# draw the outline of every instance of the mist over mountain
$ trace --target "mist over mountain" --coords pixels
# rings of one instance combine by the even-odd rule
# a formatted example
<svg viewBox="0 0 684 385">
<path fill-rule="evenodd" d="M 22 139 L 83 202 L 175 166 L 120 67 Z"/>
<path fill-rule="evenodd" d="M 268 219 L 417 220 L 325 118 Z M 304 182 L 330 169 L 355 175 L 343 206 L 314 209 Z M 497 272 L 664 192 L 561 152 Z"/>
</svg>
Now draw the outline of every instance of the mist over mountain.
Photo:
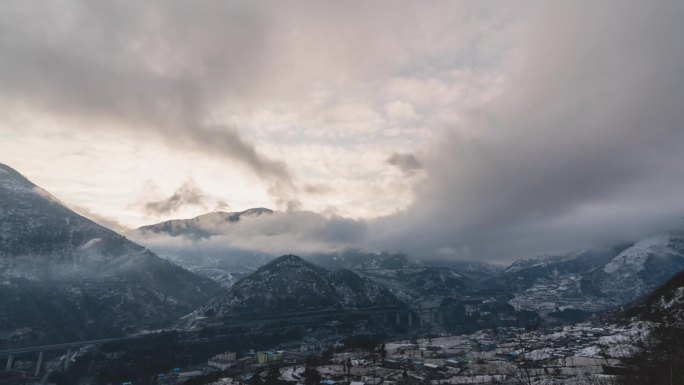
<svg viewBox="0 0 684 385">
<path fill-rule="evenodd" d="M 14 343 L 60 341 L 119 335 L 141 328 L 163 325 L 194 309 L 219 291 L 219 286 L 214 281 L 194 274 L 157 256 L 148 250 L 72 211 L 51 195 L 8 166 L 0 164 L 0 292 L 0 343 Z"/>
<path fill-rule="evenodd" d="M 373 252 L 349 248 L 327 252 L 315 251 L 301 254 L 306 260 L 330 269 L 346 269 L 386 287 L 401 300 L 415 306 L 439 305 L 444 300 L 469 301 L 473 298 L 487 298 L 533 311 L 552 320 L 567 314 L 587 315 L 627 304 L 642 297 L 665 282 L 684 267 L 684 254 L 681 234 L 663 234 L 602 248 L 590 248 L 575 252 L 554 254 L 516 260 L 508 266 L 497 266 L 478 261 L 466 261 L 443 258 L 437 259 L 390 252 Z M 197 218 L 222 218 L 219 223 L 213 222 L 207 226 L 215 234 L 221 230 L 222 234 L 196 238 L 198 219 L 165 222 L 149 228 L 163 228 L 173 222 L 175 237 L 164 235 L 156 245 L 149 234 L 140 241 L 153 248 L 157 247 L 160 254 L 198 273 L 214 279 L 227 287 L 254 271 L 262 264 L 274 258 L 273 254 L 240 242 L 240 236 L 255 237 L 275 243 L 279 236 L 261 233 L 270 227 L 269 221 L 280 213 L 250 217 L 242 222 L 228 220 L 229 214 L 212 213 Z M 299 225 L 293 224 L 288 227 L 280 227 L 281 236 L 289 236 Z M 295 218 L 283 214 L 282 218 Z"/>
<path fill-rule="evenodd" d="M 171 220 L 151 225 L 139 227 L 136 231 L 143 233 L 165 234 L 173 237 L 180 236 L 191 238 L 205 238 L 213 235 L 228 234 L 231 230 L 230 226 L 242 219 L 257 217 L 263 215 L 269 215 L 274 213 L 274 211 L 266 208 L 253 208 L 239 212 L 226 212 L 222 211 L 214 212 L 183 220 Z"/>
</svg>

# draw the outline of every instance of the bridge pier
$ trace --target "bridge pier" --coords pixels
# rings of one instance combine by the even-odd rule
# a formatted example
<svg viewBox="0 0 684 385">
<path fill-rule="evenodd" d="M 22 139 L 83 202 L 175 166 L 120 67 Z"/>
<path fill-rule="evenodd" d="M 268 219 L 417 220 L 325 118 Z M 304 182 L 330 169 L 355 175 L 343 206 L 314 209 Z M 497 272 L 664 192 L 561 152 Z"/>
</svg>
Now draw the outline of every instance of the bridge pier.
<svg viewBox="0 0 684 385">
<path fill-rule="evenodd" d="M 67 370 L 69 366 L 69 362 L 71 358 L 71 350 L 70 348 L 67 350 L 66 357 L 64 365 L 64 370 Z"/>
<path fill-rule="evenodd" d="M 401 320 L 400 319 L 400 313 L 396 313 L 396 325 L 400 325 Z"/>
<path fill-rule="evenodd" d="M 384 320 L 384 324 L 387 324 L 388 322 L 388 316 L 386 312 L 384 313 L 383 314 Z"/>
<path fill-rule="evenodd" d="M 39 376 L 43 360 L 43 351 L 40 351 L 39 354 L 35 369 L 34 373 L 34 377 L 38 377 Z"/>
<path fill-rule="evenodd" d="M 13 365 L 13 358 L 14 360 L 13 354 L 10 354 L 9 356 L 6 364 L 5 371 L 9 371 L 12 369 Z"/>
<path fill-rule="evenodd" d="M 438 315 L 439 324 L 443 326 L 444 324 L 444 320 L 443 313 L 444 312 L 440 311 L 439 310 Z"/>
<path fill-rule="evenodd" d="M 413 324 L 412 315 L 410 311 L 407 315 L 408 315 L 408 324 L 410 328 Z"/>
</svg>

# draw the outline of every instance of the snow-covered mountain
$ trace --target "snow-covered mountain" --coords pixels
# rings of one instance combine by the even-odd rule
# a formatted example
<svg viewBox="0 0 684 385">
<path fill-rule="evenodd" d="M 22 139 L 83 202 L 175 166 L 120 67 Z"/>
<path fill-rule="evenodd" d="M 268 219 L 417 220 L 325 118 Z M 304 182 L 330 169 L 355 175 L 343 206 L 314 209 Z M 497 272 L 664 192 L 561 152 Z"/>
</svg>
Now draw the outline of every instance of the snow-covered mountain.
<svg viewBox="0 0 684 385">
<path fill-rule="evenodd" d="M 0 344 L 10 344 L 81 339 L 121 334 L 126 331 L 173 321 L 179 316 L 195 309 L 219 291 L 219 286 L 213 281 L 196 275 L 156 256 L 148 250 L 72 211 L 51 195 L 8 166 L 0 164 Z"/>
<path fill-rule="evenodd" d="M 284 255 L 270 262 L 236 283 L 229 289 L 206 304 L 197 313 L 215 317 L 232 316 L 249 316 L 262 317 L 266 315 L 310 311 L 333 310 L 347 310 L 373 308 L 392 308 L 404 306 L 401 301 L 383 286 L 343 269 L 331 271 L 312 264 L 295 255 Z"/>
<path fill-rule="evenodd" d="M 188 219 L 176 219 L 140 227 L 136 231 L 143 233 L 149 233 L 169 235 L 173 237 L 180 236 L 191 238 L 199 238 L 230 233 L 232 225 L 242 220 L 255 218 L 264 215 L 271 215 L 275 211 L 265 208 L 251 208 L 247 210 L 239 212 L 226 212 L 222 211 L 212 212 Z"/>
<path fill-rule="evenodd" d="M 678 235 L 662 234 L 643 239 L 631 245 L 624 245 L 602 250 L 592 250 L 575 253 L 526 259 L 514 262 L 493 283 L 515 295 L 511 302 L 522 307 L 539 311 L 545 314 L 571 309 L 592 312 L 626 304 L 635 301 L 651 292 L 680 271 L 684 270 L 684 238 Z"/>
<path fill-rule="evenodd" d="M 630 302 L 648 294 L 666 282 L 680 271 L 684 270 L 684 237 L 666 234 L 662 234 L 640 240 L 633 245 L 625 249 L 603 266 L 601 270 L 597 271 L 591 279 L 596 291 L 606 296 L 614 298 L 621 302 Z"/>
</svg>

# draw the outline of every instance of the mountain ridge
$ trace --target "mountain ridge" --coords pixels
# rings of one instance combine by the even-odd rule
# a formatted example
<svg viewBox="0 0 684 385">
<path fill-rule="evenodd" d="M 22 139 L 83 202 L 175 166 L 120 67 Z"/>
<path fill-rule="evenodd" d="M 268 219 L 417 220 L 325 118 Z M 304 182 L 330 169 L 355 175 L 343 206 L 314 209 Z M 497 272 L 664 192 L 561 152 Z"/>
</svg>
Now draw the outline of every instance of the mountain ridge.
<svg viewBox="0 0 684 385">
<path fill-rule="evenodd" d="M 264 215 L 270 215 L 276 213 L 273 210 L 262 207 L 256 207 L 237 212 L 216 211 L 185 219 L 174 219 L 143 226 L 133 230 L 133 232 L 160 234 L 172 236 L 172 237 L 183 236 L 190 238 L 205 238 L 210 236 L 223 234 L 223 232 L 230 229 L 225 226 L 238 222 L 244 218 L 255 218 Z"/>
<path fill-rule="evenodd" d="M 317 311 L 330 309 L 347 310 L 376 307 L 401 307 L 405 305 L 383 286 L 364 278 L 349 270 L 340 269 L 331 271 L 306 261 L 300 257 L 290 254 L 277 258 L 258 269 L 253 273 L 239 280 L 230 288 L 207 303 L 197 314 L 210 314 L 214 316 L 249 316 L 307 311 Z"/>
</svg>

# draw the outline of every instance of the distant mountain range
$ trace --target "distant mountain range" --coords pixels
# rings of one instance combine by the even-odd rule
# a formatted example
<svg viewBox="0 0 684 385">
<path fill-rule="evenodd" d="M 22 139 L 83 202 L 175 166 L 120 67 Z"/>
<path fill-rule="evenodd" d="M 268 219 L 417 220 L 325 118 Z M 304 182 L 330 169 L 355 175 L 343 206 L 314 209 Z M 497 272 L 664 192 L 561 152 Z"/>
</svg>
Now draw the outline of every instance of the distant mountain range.
<svg viewBox="0 0 684 385">
<path fill-rule="evenodd" d="M 496 298 L 500 302 L 504 297 L 511 305 L 561 319 L 569 312 L 577 316 L 624 305 L 644 296 L 684 268 L 684 239 L 681 235 L 663 234 L 615 247 L 517 260 L 506 268 L 479 262 L 416 259 L 399 253 L 371 253 L 358 250 L 346 250 L 342 252 L 304 255 L 305 259 L 330 269 L 345 268 L 385 286 L 404 302 L 415 305 L 436 304 L 447 298 L 465 299 L 476 297 Z M 274 257 L 261 253 L 226 249 L 222 254 L 220 246 L 208 253 L 196 254 L 190 244 L 172 249 L 167 247 L 157 250 L 164 256 L 199 273 L 216 279 L 227 287 Z M 214 213 L 187 220 L 171 221 L 144 227 L 139 230 L 151 228 L 169 235 L 192 238 L 200 234 L 226 233 L 239 221 L 227 219 L 246 216 L 257 221 L 272 210 L 257 208 L 238 213 Z"/>
<path fill-rule="evenodd" d="M 167 323 L 195 309 L 208 300 L 221 289 L 215 281 L 194 274 L 157 256 L 148 250 L 72 211 L 51 195 L 8 166 L 0 164 L 0 345 L 75 340 L 110 336 Z"/>
<path fill-rule="evenodd" d="M 592 313 L 622 306 L 646 298 L 643 312 L 674 312 L 684 301 L 682 274 L 684 267 L 684 236 L 677 234 L 662 234 L 610 248 L 518 260 L 506 268 L 479 262 L 416 259 L 400 253 L 372 253 L 359 250 L 280 257 L 214 242 L 242 225 L 254 224 L 277 213 L 261 207 L 240 212 L 216 212 L 185 220 L 173 220 L 136 229 L 127 235 L 143 241 L 153 252 L 67 208 L 64 204 L 8 166 L 0 165 L 0 346 L 115 336 L 169 324 L 188 314 L 193 319 L 316 311 L 327 309 L 340 311 L 373 308 L 437 307 L 443 310 L 444 325 L 460 331 L 499 325 L 514 325 L 523 312 L 528 322 L 537 323 L 539 315 L 549 322 L 581 319 Z M 652 292 L 669 280 L 667 286 Z"/>
</svg>

